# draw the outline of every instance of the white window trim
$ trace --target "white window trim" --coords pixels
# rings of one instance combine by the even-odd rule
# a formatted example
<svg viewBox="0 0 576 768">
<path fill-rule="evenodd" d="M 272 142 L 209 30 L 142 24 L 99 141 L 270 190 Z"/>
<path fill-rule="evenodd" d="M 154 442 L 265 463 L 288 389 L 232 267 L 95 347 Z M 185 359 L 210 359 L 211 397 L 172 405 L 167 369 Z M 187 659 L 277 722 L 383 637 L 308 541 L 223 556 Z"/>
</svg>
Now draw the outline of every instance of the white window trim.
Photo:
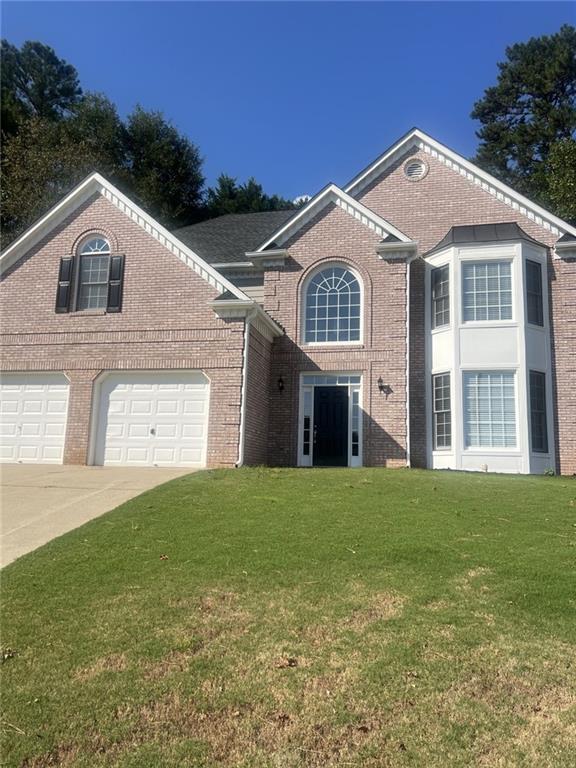
<svg viewBox="0 0 576 768">
<path fill-rule="evenodd" d="M 336 259 L 324 262 L 309 272 L 302 284 L 300 292 L 300 330 L 299 335 L 301 346 L 309 348 L 318 347 L 332 347 L 341 348 L 346 346 L 351 347 L 362 347 L 364 344 L 364 317 L 365 305 L 364 286 L 362 278 L 356 269 L 345 261 L 340 261 Z M 326 269 L 334 266 L 346 269 L 355 277 L 358 283 L 360 291 L 360 316 L 359 339 L 351 341 L 336 341 L 314 342 L 306 341 L 306 323 L 307 291 L 310 281 L 319 273 Z"/>
<path fill-rule="evenodd" d="M 518 367 L 498 366 L 479 366 L 461 368 L 461 413 L 462 435 L 462 452 L 471 455 L 482 455 L 486 454 L 493 455 L 522 455 L 522 441 L 521 436 L 522 426 L 521 421 L 523 409 L 520 408 L 519 392 Z M 467 424 L 465 414 L 465 380 L 467 375 L 476 373 L 495 374 L 507 373 L 513 375 L 514 391 L 515 423 L 515 446 L 467 446 Z"/>
<path fill-rule="evenodd" d="M 528 429 L 529 449 L 531 456 L 544 459 L 551 457 L 554 451 L 554 447 L 551 441 L 553 436 L 551 431 L 550 412 L 550 408 L 551 400 L 549 391 L 551 383 L 551 376 L 549 372 L 537 366 L 527 367 L 527 415 L 529 422 Z M 530 376 L 531 372 L 542 374 L 544 376 L 545 396 L 545 407 L 544 411 L 546 420 L 546 432 L 548 451 L 537 451 L 533 450 L 532 430 L 531 418 L 532 414 L 531 401 Z"/>
<path fill-rule="evenodd" d="M 363 466 L 363 394 L 364 378 L 362 373 L 357 371 L 317 371 L 313 373 L 300 373 L 298 420 L 298 467 L 314 467 L 313 457 L 314 449 L 313 441 L 314 415 L 314 387 L 319 386 L 336 386 L 347 387 L 349 396 L 348 409 L 348 462 L 347 466 L 351 468 Z M 304 412 L 304 394 L 307 390 L 311 391 L 312 399 L 312 407 L 310 427 L 310 452 L 307 456 L 303 454 Z M 359 393 L 358 456 L 352 456 L 352 423 L 353 401 L 352 394 L 355 390 Z M 360 378 L 360 383 L 350 384 L 332 384 L 324 385 L 312 383 L 311 378 L 322 375 L 329 376 L 355 376 Z"/>
<path fill-rule="evenodd" d="M 72 279 L 72 292 L 70 313 L 78 315 L 89 314 L 105 314 L 107 306 L 95 308 L 78 308 L 81 286 L 80 278 L 81 262 L 83 256 L 108 256 L 107 283 L 109 278 L 112 252 L 112 247 L 109 237 L 97 231 L 94 231 L 82 238 L 76 247 L 73 254 Z M 103 239 L 108 245 L 108 250 L 103 252 L 98 252 L 83 254 L 82 249 L 89 241 L 95 239 Z"/>
<path fill-rule="evenodd" d="M 460 271 L 460 324 L 467 327 L 479 326 L 483 327 L 513 325 L 517 324 L 517 311 L 515 299 L 517 275 L 516 276 L 515 261 L 514 257 L 507 257 L 498 258 L 495 256 L 484 256 L 480 255 L 476 258 L 462 257 Z M 510 264 L 511 294 L 511 318 L 501 319 L 471 320 L 467 320 L 465 316 L 464 295 L 464 274 L 463 264 L 484 264 L 486 263 L 506 263 Z"/>
<path fill-rule="evenodd" d="M 454 453 L 454 430 L 455 426 L 454 413 L 454 379 L 453 372 L 449 369 L 445 368 L 437 371 L 433 371 L 430 375 L 430 381 L 429 386 L 431 399 L 429 404 L 431 416 L 431 432 L 432 452 L 443 455 Z M 450 411 L 451 419 L 450 442 L 450 446 L 438 448 L 435 444 L 435 427 L 434 418 L 436 412 L 434 408 L 434 377 L 448 374 L 450 381 Z"/>
<path fill-rule="evenodd" d="M 451 329 L 453 322 L 454 277 L 454 270 L 450 258 L 438 264 L 431 264 L 430 267 L 429 279 L 426 283 L 426 291 L 430 293 L 428 297 L 429 304 L 426 310 L 428 313 L 428 320 L 430 327 L 431 333 L 439 333 Z M 449 312 L 450 319 L 449 322 L 438 326 L 434 324 L 434 300 L 432 296 L 433 282 L 432 276 L 435 270 L 444 268 L 448 267 L 448 290 Z"/>
</svg>

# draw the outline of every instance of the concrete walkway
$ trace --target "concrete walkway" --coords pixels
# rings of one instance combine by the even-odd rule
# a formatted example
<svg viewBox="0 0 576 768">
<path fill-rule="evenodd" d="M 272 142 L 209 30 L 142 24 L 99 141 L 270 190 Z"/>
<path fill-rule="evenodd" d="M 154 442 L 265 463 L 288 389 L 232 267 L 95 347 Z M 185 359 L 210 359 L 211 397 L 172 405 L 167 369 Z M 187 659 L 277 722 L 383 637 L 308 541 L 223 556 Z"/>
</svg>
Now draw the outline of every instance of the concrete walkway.
<svg viewBox="0 0 576 768">
<path fill-rule="evenodd" d="M 98 516 L 146 490 L 179 476 L 190 473 L 191 469 L 91 467 L 77 466 L 0 464 L 0 516 L 0 565 L 4 566 L 26 553 Z"/>
</svg>

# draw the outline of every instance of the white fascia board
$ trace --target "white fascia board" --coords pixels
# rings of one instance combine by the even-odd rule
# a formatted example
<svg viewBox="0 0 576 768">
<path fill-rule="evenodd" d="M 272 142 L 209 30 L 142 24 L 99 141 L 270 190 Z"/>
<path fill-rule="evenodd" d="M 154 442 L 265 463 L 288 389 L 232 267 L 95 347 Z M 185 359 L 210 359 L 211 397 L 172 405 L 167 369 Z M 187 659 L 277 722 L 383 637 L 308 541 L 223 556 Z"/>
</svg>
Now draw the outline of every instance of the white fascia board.
<svg viewBox="0 0 576 768">
<path fill-rule="evenodd" d="M 254 255 L 261 253 L 270 245 L 275 242 L 281 245 L 308 223 L 317 213 L 329 204 L 334 203 L 382 237 L 393 235 L 403 242 L 410 242 L 410 238 L 387 221 L 360 202 L 349 195 L 343 190 L 334 184 L 329 184 L 282 227 L 275 232 L 255 251 Z"/>
<path fill-rule="evenodd" d="M 39 241 L 52 229 L 60 223 L 76 208 L 92 196 L 97 190 L 96 174 L 92 174 L 81 182 L 67 195 L 50 209 L 2 252 L 0 256 L 0 266 L 3 272 L 7 269 Z"/>
<path fill-rule="evenodd" d="M 234 270 L 239 268 L 243 269 L 250 268 L 255 266 L 252 261 L 248 261 L 244 262 L 235 262 L 217 263 L 213 263 L 212 267 L 219 270 Z"/>
<path fill-rule="evenodd" d="M 273 249 L 269 248 L 264 252 L 260 251 L 261 250 L 245 252 L 245 255 L 249 258 L 255 259 L 276 258 L 284 258 L 288 257 L 288 250 L 283 248 L 277 248 Z"/>
<path fill-rule="evenodd" d="M 568 241 L 566 242 L 556 243 L 554 247 L 556 257 L 571 261 L 576 259 L 576 241 Z"/>
<path fill-rule="evenodd" d="M 216 289 L 222 292 L 227 290 L 240 299 L 249 301 L 249 297 L 154 219 L 98 173 L 93 173 L 78 185 L 62 200 L 7 248 L 0 257 L 0 268 L 3 272 L 13 264 L 80 205 L 95 193 L 99 193 L 142 228 Z"/>
<path fill-rule="evenodd" d="M 385 242 L 379 243 L 376 247 L 377 254 L 384 258 L 405 258 L 415 253 L 418 246 L 418 241 L 400 242 L 393 241 L 389 243 Z"/>
<path fill-rule="evenodd" d="M 264 310 L 258 303 L 251 300 L 246 301 L 242 300 L 228 299 L 224 300 L 212 300 L 209 305 L 219 317 L 231 319 L 239 319 L 249 317 L 256 317 L 266 326 L 273 336 L 280 336 L 284 335 L 284 331 Z"/>
<path fill-rule="evenodd" d="M 418 129 L 414 129 L 402 138 L 346 186 L 344 191 L 356 196 L 377 176 L 393 163 L 399 156 L 413 147 L 417 147 L 439 160 L 500 201 L 518 211 L 527 218 L 549 230 L 576 235 L 576 228 L 514 190 L 457 153 Z"/>
</svg>

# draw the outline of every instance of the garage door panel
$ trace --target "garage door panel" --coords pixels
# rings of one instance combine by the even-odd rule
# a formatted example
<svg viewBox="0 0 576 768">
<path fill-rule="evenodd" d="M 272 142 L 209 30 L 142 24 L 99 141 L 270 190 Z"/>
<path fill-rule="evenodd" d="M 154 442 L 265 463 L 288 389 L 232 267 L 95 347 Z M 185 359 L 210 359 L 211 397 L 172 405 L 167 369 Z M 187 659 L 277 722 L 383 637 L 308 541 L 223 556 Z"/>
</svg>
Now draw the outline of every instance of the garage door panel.
<svg viewBox="0 0 576 768">
<path fill-rule="evenodd" d="M 178 436 L 178 424 L 158 424 L 156 428 L 156 435 L 157 439 L 176 439 Z M 185 425 L 183 425 L 181 430 L 181 434 L 184 438 L 189 436 L 185 432 Z"/>
<path fill-rule="evenodd" d="M 201 448 L 193 449 L 195 448 L 187 448 L 182 450 L 181 455 L 182 460 L 184 463 L 195 464 L 201 461 L 202 452 Z"/>
<path fill-rule="evenodd" d="M 198 438 L 203 439 L 205 435 L 205 430 L 203 424 L 187 424 L 183 426 L 182 433 L 184 438 Z"/>
<path fill-rule="evenodd" d="M 3 419 L 0 422 L 0 437 L 14 437 L 17 433 L 17 426 L 15 422 L 8 422 Z"/>
<path fill-rule="evenodd" d="M 21 433 L 23 438 L 30 437 L 39 436 L 43 431 L 40 424 L 36 422 L 31 422 L 27 423 L 23 423 L 21 427 Z"/>
<path fill-rule="evenodd" d="M 57 446 L 50 446 L 44 445 L 41 450 L 41 460 L 46 463 L 59 462 L 61 461 L 61 449 Z"/>
<path fill-rule="evenodd" d="M 123 429 L 123 433 L 126 434 L 129 439 L 147 439 L 150 435 L 150 430 L 151 428 L 149 424 L 144 424 L 134 423 L 132 424 L 124 425 L 128 428 Z"/>
<path fill-rule="evenodd" d="M 44 423 L 44 436 L 47 438 L 63 438 L 65 434 L 65 424 L 61 423 L 52 422 Z"/>
<path fill-rule="evenodd" d="M 168 373 L 111 374 L 102 382 L 96 441 L 95 463 L 123 465 L 194 466 L 205 466 L 209 389 L 209 383 L 202 373 L 177 371 Z"/>
<path fill-rule="evenodd" d="M 133 415 L 150 415 L 153 410 L 152 403 L 148 400 L 141 401 L 139 400 L 132 400 L 130 403 L 130 413 Z"/>
<path fill-rule="evenodd" d="M 61 463 L 63 458 L 68 406 L 69 383 L 63 374 L 6 374 L 0 378 L 0 461 L 13 462 L 30 462 Z"/>
<path fill-rule="evenodd" d="M 159 415 L 173 415 L 178 414 L 181 404 L 177 399 L 169 400 L 163 400 L 165 399 L 157 401 L 156 413 Z"/>
</svg>

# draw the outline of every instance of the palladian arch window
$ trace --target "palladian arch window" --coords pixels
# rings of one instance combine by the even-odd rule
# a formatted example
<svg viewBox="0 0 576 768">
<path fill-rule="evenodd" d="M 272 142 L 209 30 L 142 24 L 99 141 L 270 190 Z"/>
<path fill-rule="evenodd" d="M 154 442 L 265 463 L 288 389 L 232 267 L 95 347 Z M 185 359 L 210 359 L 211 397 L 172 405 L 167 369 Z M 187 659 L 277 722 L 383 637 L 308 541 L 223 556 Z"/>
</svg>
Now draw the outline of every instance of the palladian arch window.
<svg viewBox="0 0 576 768">
<path fill-rule="evenodd" d="M 329 265 L 314 273 L 305 285 L 304 294 L 305 307 L 304 318 L 304 342 L 309 343 L 332 343 L 361 341 L 361 290 L 359 280 L 352 271 L 342 265 Z"/>
</svg>

